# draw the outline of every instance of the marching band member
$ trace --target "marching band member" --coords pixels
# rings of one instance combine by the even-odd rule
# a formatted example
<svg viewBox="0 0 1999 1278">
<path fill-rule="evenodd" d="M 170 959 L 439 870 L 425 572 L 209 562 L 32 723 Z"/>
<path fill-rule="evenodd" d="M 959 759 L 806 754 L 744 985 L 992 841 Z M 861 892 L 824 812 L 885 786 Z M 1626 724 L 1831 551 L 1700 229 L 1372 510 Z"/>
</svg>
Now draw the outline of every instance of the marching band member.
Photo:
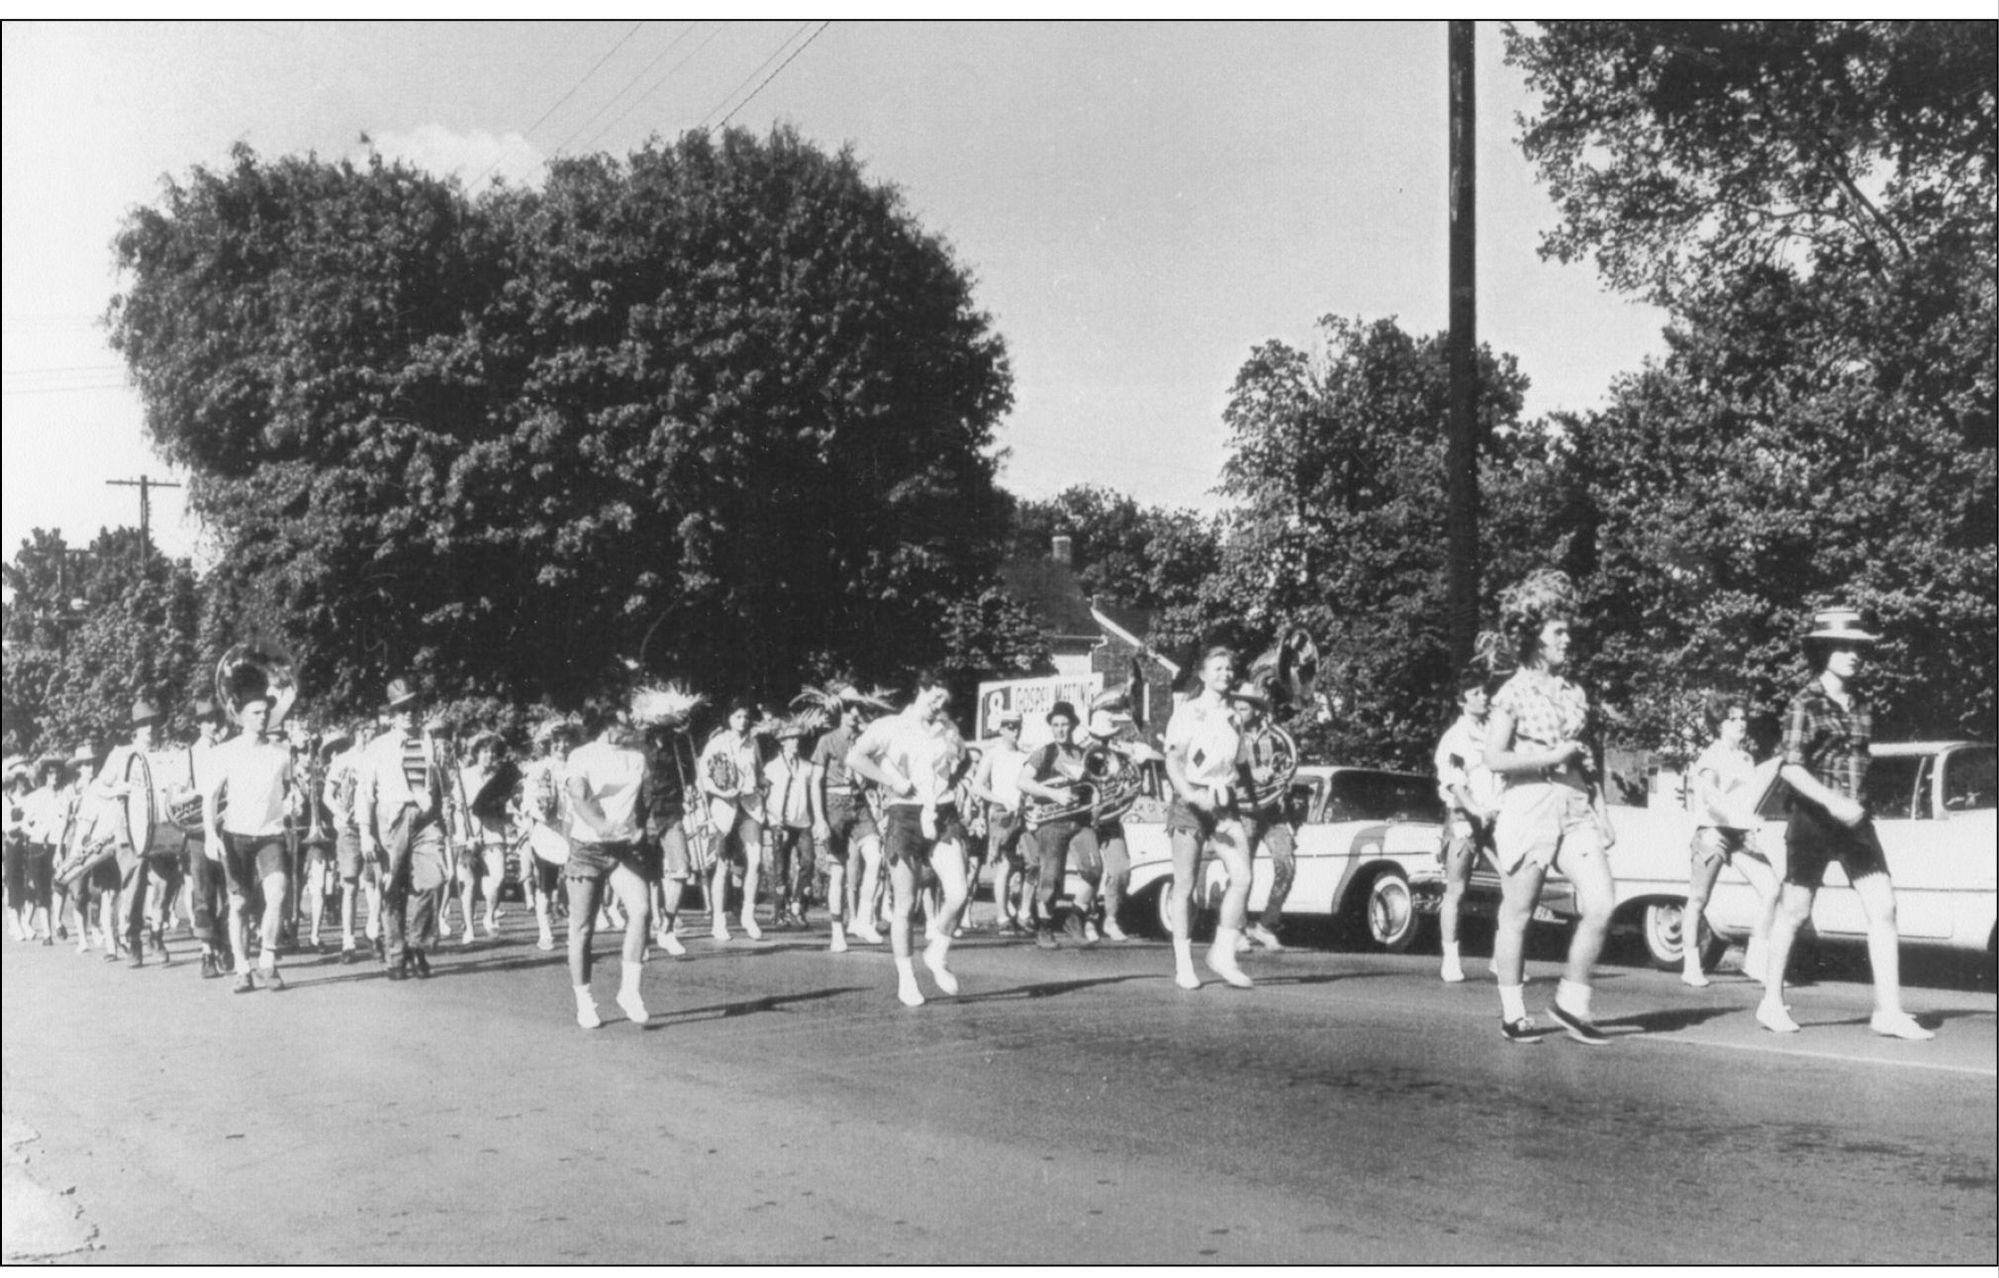
<svg viewBox="0 0 1999 1278">
<path fill-rule="evenodd" d="M 1031 929 L 1015 915 L 1012 888 L 1017 879 L 1024 887 L 1026 876 L 1022 847 L 1026 831 L 1023 815 L 1025 797 L 1018 784 L 1021 768 L 1029 756 L 1018 747 L 1023 715 L 1009 708 L 996 718 L 996 736 L 989 740 L 972 775 L 971 793 L 987 805 L 988 859 L 993 868 L 993 894 L 998 930 L 1002 935 L 1022 936 Z"/>
<path fill-rule="evenodd" d="M 647 754 L 647 787 L 645 798 L 648 885 L 652 894 L 656 943 L 671 957 L 686 954 L 678 933 L 678 919 L 686 886 L 703 867 L 696 864 L 695 848 L 705 845 L 706 836 L 692 827 L 703 818 L 698 802 L 690 808 L 688 800 L 697 764 L 688 731 L 689 719 L 706 698 L 675 684 L 640 689 L 633 697 L 632 717 L 645 733 L 643 747 Z"/>
<path fill-rule="evenodd" d="M 715 829 L 715 858 L 709 894 L 713 939 L 725 942 L 730 939 L 725 908 L 732 865 L 741 867 L 743 877 L 742 928 L 753 940 L 763 936 L 754 916 L 759 879 L 763 833 L 759 818 L 759 750 L 748 730 L 754 713 L 747 703 L 739 702 L 730 708 L 726 726 L 710 737 L 701 754 L 697 770 L 698 789 L 707 797 L 708 816 Z"/>
<path fill-rule="evenodd" d="M 599 899 L 607 884 L 623 901 L 625 918 L 620 989 L 616 1002 L 633 1023 L 643 1025 L 649 1018 L 639 990 L 649 913 L 643 869 L 644 801 L 647 761 L 629 714 L 619 709 L 606 714 L 599 737 L 569 754 L 564 785 L 572 817 L 570 854 L 564 872 L 571 896 L 568 961 L 579 1027 L 592 1030 L 602 1024 L 590 988 L 593 940 Z"/>
<path fill-rule="evenodd" d="M 1191 991 L 1202 984 L 1193 966 L 1190 927 L 1191 895 L 1204 847 L 1214 847 L 1228 876 L 1215 940 L 1205 955 L 1207 966 L 1231 986 L 1248 989 L 1253 984 L 1237 965 L 1234 945 L 1244 926 L 1251 873 L 1249 837 L 1236 803 L 1241 738 L 1225 701 L 1232 685 L 1236 659 L 1233 649 L 1218 645 L 1205 649 L 1199 667 L 1201 692 L 1176 706 L 1165 736 L 1165 768 L 1173 794 L 1166 821 L 1174 866 L 1168 901 L 1168 918 L 1173 937 L 1176 985 Z"/>
<path fill-rule="evenodd" d="M 537 949 L 550 952 L 555 946 L 552 927 L 553 916 L 563 902 L 555 896 L 568 858 L 570 819 L 565 795 L 566 759 L 580 736 L 580 724 L 565 715 L 545 719 L 534 731 L 534 744 L 541 753 L 528 770 L 521 787 L 520 812 L 528 828 L 530 867 L 523 867 L 539 930 Z"/>
<path fill-rule="evenodd" d="M 1035 933 L 1037 946 L 1045 951 L 1060 948 L 1053 931 L 1055 903 L 1063 891 L 1068 857 L 1075 851 L 1084 888 L 1064 923 L 1065 931 L 1079 944 L 1095 944 L 1094 925 L 1085 922 L 1093 896 L 1093 879 L 1100 878 L 1100 864 L 1090 823 L 1079 815 L 1044 821 L 1034 831 L 1039 863 Z M 1073 798 L 1069 787 L 1084 779 L 1084 751 L 1072 739 L 1080 719 L 1073 704 L 1058 700 L 1045 715 L 1053 739 L 1028 756 L 1016 775 L 1016 784 L 1024 795 L 1061 804 Z"/>
<path fill-rule="evenodd" d="M 887 828 L 886 849 L 892 884 L 891 942 L 898 976 L 898 998 L 907 1006 L 920 1006 L 925 1000 L 916 982 L 910 946 L 910 927 L 921 863 L 930 865 L 943 891 L 943 902 L 923 958 L 940 990 L 955 996 L 960 984 L 945 965 L 954 927 L 967 899 L 964 828 L 953 799 L 953 790 L 966 765 L 964 740 L 944 712 L 951 695 L 940 674 L 926 670 L 916 679 L 916 695 L 908 707 L 869 726 L 847 754 L 847 770 L 882 787 Z"/>
<path fill-rule="evenodd" d="M 368 747 L 360 772 L 358 821 L 365 852 L 384 866 L 382 891 L 387 972 L 391 980 L 431 975 L 426 948 L 436 941 L 441 897 L 450 874 L 445 843 L 442 775 L 429 738 L 417 731 L 416 708 L 418 695 L 405 679 L 395 678 L 388 685 L 386 700 L 392 725 Z"/>
<path fill-rule="evenodd" d="M 850 922 L 853 938 L 877 945 L 884 939 L 870 921 L 883 852 L 880 832 L 859 780 L 848 768 L 847 758 L 864 731 L 870 710 L 886 710 L 886 706 L 849 685 L 841 685 L 829 695 L 839 708 L 839 725 L 821 735 L 814 748 L 808 790 L 812 806 L 814 834 L 827 869 L 829 910 L 832 915 L 830 953 L 847 951 Z"/>
<path fill-rule="evenodd" d="M 357 958 L 355 919 L 360 897 L 365 896 L 367 913 L 363 931 L 379 961 L 383 956 L 381 905 L 381 868 L 378 861 L 365 853 L 358 818 L 360 776 L 374 724 L 357 719 L 344 747 L 327 761 L 320 798 L 335 834 L 335 861 L 341 884 L 341 964 L 350 966 Z"/>
<path fill-rule="evenodd" d="M 125 939 L 130 967 L 143 967 L 149 888 L 164 869 L 153 861 L 152 829 L 133 829 L 128 819 L 114 820 L 119 887 L 117 897 L 118 933 Z M 143 801 L 151 811 L 159 811 L 160 799 L 153 792 L 153 771 L 146 757 L 152 752 L 159 715 L 151 703 L 141 698 L 132 706 L 132 734 L 127 744 L 113 748 L 92 788 L 100 800 L 114 807 Z M 134 757 L 143 762 L 138 783 L 148 791 L 142 796 L 133 794 L 129 777 Z M 163 963 L 170 961 L 162 932 L 156 925 L 151 936 Z M 147 847 L 134 846 L 137 839 L 147 840 Z"/>
<path fill-rule="evenodd" d="M 488 939 L 498 936 L 499 896 L 506 870 L 507 829 L 504 805 L 496 805 L 486 790 L 500 775 L 500 737 L 487 729 L 475 733 L 465 747 L 466 762 L 460 766 L 456 789 L 465 801 L 462 806 L 453 805 L 460 821 L 459 870 L 463 924 L 461 944 L 470 945 L 474 938 L 473 924 L 474 906 L 483 898 L 483 928 Z"/>
<path fill-rule="evenodd" d="M 1121 943 L 1130 940 L 1117 920 L 1131 873 L 1128 841 L 1121 813 L 1108 816 L 1093 814 L 1091 831 L 1101 864 L 1099 894 L 1102 912 L 1102 937 Z M 1115 765 L 1107 769 L 1106 776 L 1148 759 L 1156 760 L 1159 756 L 1141 743 L 1122 739 L 1121 734 L 1130 719 L 1109 709 L 1093 709 L 1086 731 L 1091 741 L 1085 752 L 1104 751 Z"/>
<path fill-rule="evenodd" d="M 229 902 L 229 934 L 238 975 L 232 990 L 242 994 L 256 989 L 249 960 L 248 917 L 260 896 L 263 904 L 259 966 L 270 990 L 284 988 L 276 963 L 287 885 L 286 816 L 298 798 L 290 748 L 265 739 L 276 701 L 259 673 L 247 669 L 236 672 L 232 694 L 239 735 L 216 749 L 203 797 L 207 855 L 221 861 Z"/>
<path fill-rule="evenodd" d="M 338 734 L 319 739 L 300 723 L 293 728 L 294 765 L 301 777 L 301 802 L 306 812 L 295 824 L 303 870 L 298 909 L 298 916 L 309 919 L 308 941 L 315 953 L 321 948 L 321 932 L 327 901 L 338 878 L 337 855 L 337 829 L 325 802 L 326 778 L 332 758 L 346 749 L 349 740 Z M 296 918 L 293 924 L 294 936 L 299 925 Z"/>
<path fill-rule="evenodd" d="M 43 946 L 53 946 L 58 922 L 52 895 L 56 850 L 62 838 L 66 814 L 62 790 L 65 763 L 60 755 L 48 754 L 37 759 L 32 766 L 34 786 L 22 800 L 25 849 L 23 856 L 24 926 Z"/>
<path fill-rule="evenodd" d="M 186 838 L 184 873 L 193 932 L 202 949 L 201 974 L 204 979 L 220 978 L 230 966 L 227 918 L 227 890 L 219 850 L 211 857 L 205 817 L 184 831 Z M 189 795 L 204 796 L 215 775 L 214 753 L 222 743 L 226 727 L 222 711 L 213 700 L 197 699 L 192 703 L 198 738 L 187 748 L 184 775 Z"/>
<path fill-rule="evenodd" d="M 68 883 L 69 898 L 77 923 L 77 954 L 86 954 L 94 931 L 107 963 L 116 960 L 119 942 L 115 922 L 119 876 L 114 847 L 123 819 L 115 800 L 99 792 L 95 782 L 102 772 L 94 747 L 86 743 L 77 747 L 70 760 L 72 776 L 69 801 L 68 837 L 62 852 L 63 860 L 57 875 L 57 884 Z"/>
<path fill-rule="evenodd" d="M 16 941 L 30 940 L 31 930 L 25 923 L 31 911 L 26 890 L 26 865 L 29 854 L 26 799 L 35 787 L 26 758 L 10 757 L 5 760 L 4 777 L 6 809 L 4 859 L 5 902 L 9 936 Z"/>
<path fill-rule="evenodd" d="M 1261 917 L 1248 925 L 1237 944 L 1239 953 L 1251 942 L 1276 952 L 1284 948 L 1276 933 L 1296 872 L 1295 833 L 1290 819 L 1288 795 L 1278 794 L 1259 804 L 1252 795 L 1245 795 L 1242 803 L 1244 824 L 1248 838 L 1252 867 L 1258 850 L 1268 855 L 1274 868 L 1271 886 Z M 1244 682 L 1229 696 L 1243 740 L 1243 749 L 1252 789 L 1267 782 L 1275 769 L 1270 755 L 1272 736 L 1263 730 L 1271 712 L 1271 702 L 1263 686 L 1253 679 Z"/>
</svg>

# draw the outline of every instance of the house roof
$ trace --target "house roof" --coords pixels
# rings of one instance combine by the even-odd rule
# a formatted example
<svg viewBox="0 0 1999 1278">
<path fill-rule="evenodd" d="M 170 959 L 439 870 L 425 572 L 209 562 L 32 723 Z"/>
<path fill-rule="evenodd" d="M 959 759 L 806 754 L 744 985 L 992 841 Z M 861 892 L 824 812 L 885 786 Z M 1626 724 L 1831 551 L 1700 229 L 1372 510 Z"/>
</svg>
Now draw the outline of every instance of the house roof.
<svg viewBox="0 0 1999 1278">
<path fill-rule="evenodd" d="M 1090 602 L 1072 568 L 1051 558 L 1025 559 L 1006 560 L 1000 567 L 999 576 L 1011 595 L 1030 613 L 1046 634 L 1062 637 L 1099 637 L 1102 631 L 1091 611 Z"/>
</svg>

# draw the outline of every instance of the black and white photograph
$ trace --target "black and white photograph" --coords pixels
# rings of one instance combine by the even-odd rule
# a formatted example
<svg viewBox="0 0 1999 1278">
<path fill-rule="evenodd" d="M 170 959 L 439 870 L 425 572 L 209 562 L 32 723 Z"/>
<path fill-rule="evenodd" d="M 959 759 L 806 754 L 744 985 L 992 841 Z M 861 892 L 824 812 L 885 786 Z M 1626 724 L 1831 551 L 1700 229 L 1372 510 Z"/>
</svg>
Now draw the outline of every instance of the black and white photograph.
<svg viewBox="0 0 1999 1278">
<path fill-rule="evenodd" d="M 1041 12 L 1010 20 L 749 16 L 297 21 L 7 19 L 4 43 L 4 410 L 0 539 L 6 934 L 0 938 L 0 1236 L 6 1264 L 144 1266 L 1999 1266 L 1999 996 L 1995 996 L 1999 285 L 1999 21 L 1966 5 L 1954 17 L 1490 20 Z"/>
</svg>

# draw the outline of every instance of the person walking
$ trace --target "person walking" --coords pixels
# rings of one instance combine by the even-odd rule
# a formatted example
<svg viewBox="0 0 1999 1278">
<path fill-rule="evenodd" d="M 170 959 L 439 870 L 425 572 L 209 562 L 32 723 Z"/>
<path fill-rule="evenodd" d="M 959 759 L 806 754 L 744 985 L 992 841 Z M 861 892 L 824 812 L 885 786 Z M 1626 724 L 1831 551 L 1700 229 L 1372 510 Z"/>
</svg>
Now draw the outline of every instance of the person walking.
<svg viewBox="0 0 1999 1278">
<path fill-rule="evenodd" d="M 1715 738 L 1694 763 L 1690 771 L 1697 826 L 1691 842 L 1689 889 L 1682 930 L 1684 984 L 1698 988 L 1710 985 L 1701 963 L 1700 929 L 1707 904 L 1723 864 L 1733 864 L 1756 891 L 1760 907 L 1744 952 L 1744 974 L 1767 984 L 1768 940 L 1780 892 L 1778 875 L 1757 843 L 1755 806 L 1761 793 L 1756 783 L 1756 764 L 1747 746 L 1748 708 L 1741 698 L 1713 692 L 1705 700 L 1705 713 Z"/>
<path fill-rule="evenodd" d="M 1446 884 L 1439 912 L 1442 957 L 1441 980 L 1459 984 L 1466 979 L 1460 955 L 1459 920 L 1472 871 L 1482 854 L 1490 854 L 1500 792 L 1499 779 L 1485 766 L 1486 734 L 1490 708 L 1487 671 L 1471 668 L 1461 674 L 1458 685 L 1460 715 L 1442 735 L 1433 757 L 1440 791 L 1448 813 L 1447 835 L 1440 850 Z"/>
<path fill-rule="evenodd" d="M 385 698 L 391 726 L 368 746 L 359 776 L 358 821 L 366 854 L 381 863 L 386 965 L 390 980 L 431 976 L 427 950 L 436 942 L 441 912 L 441 901 L 449 876 L 444 824 L 444 776 L 430 736 L 417 730 L 418 692 L 401 677 L 390 680 Z"/>
</svg>

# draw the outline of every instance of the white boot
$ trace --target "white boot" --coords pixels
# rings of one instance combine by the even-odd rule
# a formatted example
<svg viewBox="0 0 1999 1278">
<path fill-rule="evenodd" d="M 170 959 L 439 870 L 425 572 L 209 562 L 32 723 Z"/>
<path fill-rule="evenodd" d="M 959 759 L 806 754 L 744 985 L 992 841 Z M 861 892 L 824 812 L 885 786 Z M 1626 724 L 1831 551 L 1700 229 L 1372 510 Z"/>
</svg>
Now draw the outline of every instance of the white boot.
<svg viewBox="0 0 1999 1278">
<path fill-rule="evenodd" d="M 906 957 L 899 957 L 894 960 L 898 976 L 898 998 L 906 1006 L 914 1008 L 922 1005 L 926 1001 L 918 986 L 914 973 L 913 960 Z"/>
<path fill-rule="evenodd" d="M 1199 988 L 1201 984 L 1193 963 L 1191 948 L 1191 939 L 1184 936 L 1176 936 L 1173 941 L 1175 960 L 1175 982 L 1182 990 L 1194 990 Z"/>
<path fill-rule="evenodd" d="M 959 983 L 955 975 L 946 969 L 945 960 L 951 942 L 948 936 L 939 934 L 924 950 L 924 960 L 940 990 L 945 994 L 955 996 L 959 991 Z"/>
<path fill-rule="evenodd" d="M 1238 944 L 1244 940 L 1241 930 L 1223 927 L 1217 929 L 1215 940 L 1205 955 L 1206 966 L 1229 985 L 1242 989 L 1253 988 L 1253 982 L 1240 968 L 1237 963 Z"/>
</svg>

